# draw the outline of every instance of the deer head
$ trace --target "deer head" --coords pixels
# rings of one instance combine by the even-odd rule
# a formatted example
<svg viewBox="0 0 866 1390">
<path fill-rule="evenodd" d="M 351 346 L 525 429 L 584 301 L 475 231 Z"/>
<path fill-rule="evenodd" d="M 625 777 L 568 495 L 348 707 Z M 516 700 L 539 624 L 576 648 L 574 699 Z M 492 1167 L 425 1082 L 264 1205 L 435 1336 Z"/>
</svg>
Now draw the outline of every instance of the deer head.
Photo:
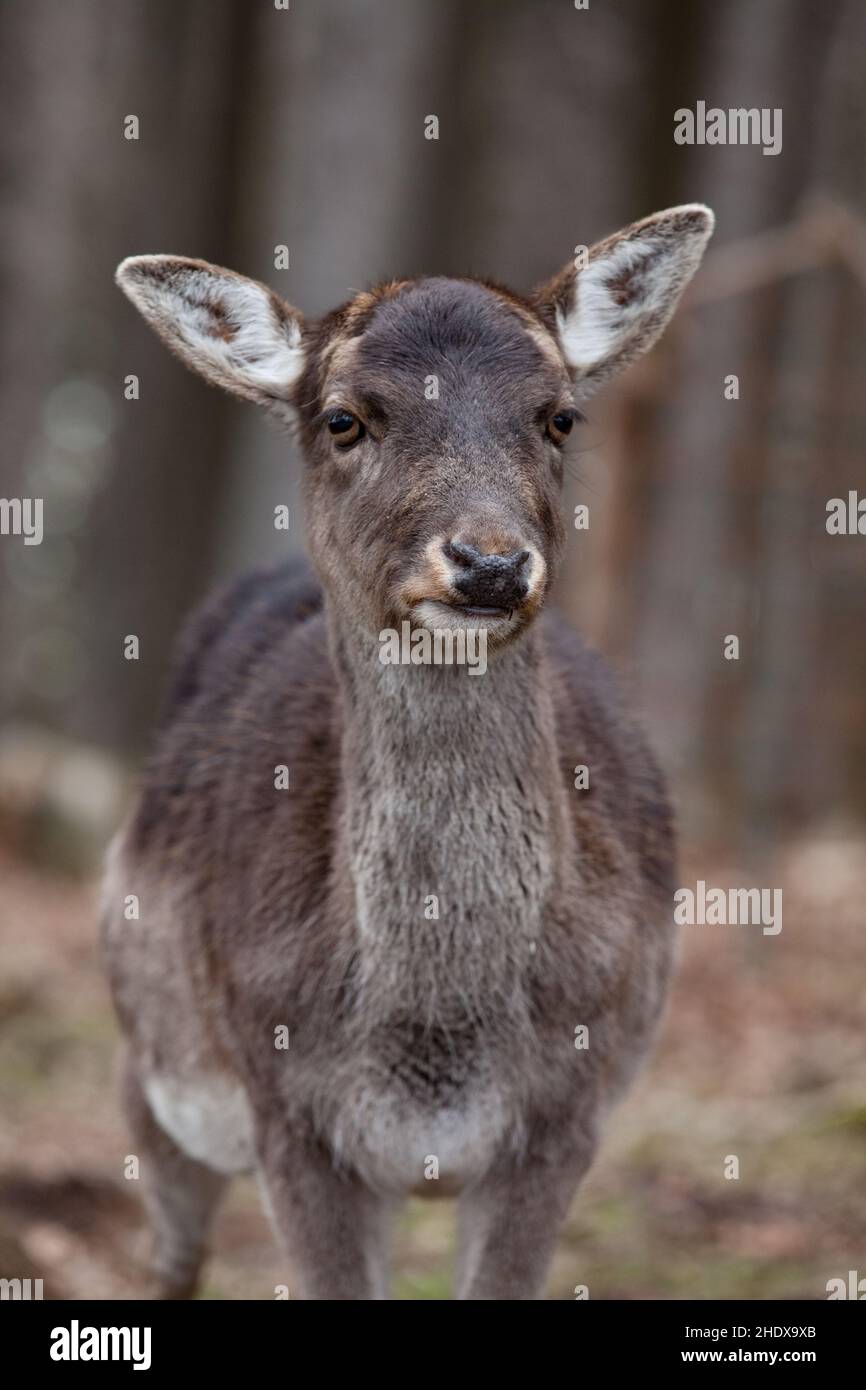
<svg viewBox="0 0 866 1390">
<path fill-rule="evenodd" d="M 563 537 L 559 504 L 565 444 L 588 394 L 656 342 L 696 269 L 713 228 L 713 214 L 702 205 L 686 205 L 647 217 L 594 246 L 583 263 L 568 264 L 553 280 L 525 298 L 483 281 L 434 277 L 392 282 L 358 295 L 316 324 L 305 325 L 300 313 L 263 285 L 204 262 L 166 255 L 132 257 L 118 267 L 118 284 L 182 360 L 214 383 L 298 425 L 306 458 L 307 522 L 311 552 L 332 604 L 345 620 L 374 632 L 405 619 L 430 628 L 484 626 L 493 645 L 506 643 L 528 624 L 541 605 L 554 575 Z"/>
</svg>

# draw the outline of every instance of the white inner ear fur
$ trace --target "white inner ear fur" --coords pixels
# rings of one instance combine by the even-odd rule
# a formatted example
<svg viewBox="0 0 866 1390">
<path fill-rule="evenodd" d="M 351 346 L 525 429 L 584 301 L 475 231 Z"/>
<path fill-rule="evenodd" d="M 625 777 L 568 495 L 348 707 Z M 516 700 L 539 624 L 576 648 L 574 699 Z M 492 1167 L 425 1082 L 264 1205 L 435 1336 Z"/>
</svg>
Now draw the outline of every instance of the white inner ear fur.
<svg viewBox="0 0 866 1390">
<path fill-rule="evenodd" d="M 574 307 L 568 312 L 557 310 L 557 327 L 568 364 L 587 375 L 629 346 L 629 357 L 649 348 L 667 324 L 685 287 L 699 265 L 713 225 L 710 214 L 705 226 L 694 227 L 674 237 L 662 223 L 659 235 L 648 225 L 641 235 L 616 241 L 608 251 L 576 274 Z M 618 303 L 615 295 L 625 293 L 626 303 Z"/>
<path fill-rule="evenodd" d="M 557 324 L 566 359 L 576 368 L 589 370 L 615 353 L 633 325 L 668 293 L 669 269 L 656 243 L 642 239 L 618 245 L 612 254 L 590 264 L 577 275 L 576 304 L 569 314 L 557 311 Z M 643 290 L 626 307 L 617 304 L 608 286 L 633 272 L 645 261 L 651 262 L 654 254 L 657 264 L 655 269 L 642 272 Z"/>
<path fill-rule="evenodd" d="M 189 364 L 208 377 L 245 396 L 286 398 L 303 371 L 300 316 L 282 315 L 270 293 L 255 281 L 222 272 L 217 268 L 186 265 L 171 257 L 146 256 L 129 258 L 118 267 L 117 282 L 143 315 Z"/>
</svg>

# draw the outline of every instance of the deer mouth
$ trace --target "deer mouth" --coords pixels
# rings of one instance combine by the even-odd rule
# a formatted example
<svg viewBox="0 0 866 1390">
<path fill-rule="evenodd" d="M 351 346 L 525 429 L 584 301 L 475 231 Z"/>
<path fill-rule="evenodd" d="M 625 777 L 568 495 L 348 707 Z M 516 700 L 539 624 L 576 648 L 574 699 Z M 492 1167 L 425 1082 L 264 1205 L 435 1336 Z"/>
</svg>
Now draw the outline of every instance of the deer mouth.
<svg viewBox="0 0 866 1390">
<path fill-rule="evenodd" d="M 444 606 L 463 614 L 475 617 L 496 617 L 507 616 L 511 611 L 502 606 L 485 606 L 447 602 Z"/>
<path fill-rule="evenodd" d="M 510 618 L 513 611 L 501 606 L 478 606 L 429 598 L 424 600 L 424 604 L 431 604 L 439 609 L 446 610 L 448 614 L 479 619 L 498 620 Z"/>
</svg>

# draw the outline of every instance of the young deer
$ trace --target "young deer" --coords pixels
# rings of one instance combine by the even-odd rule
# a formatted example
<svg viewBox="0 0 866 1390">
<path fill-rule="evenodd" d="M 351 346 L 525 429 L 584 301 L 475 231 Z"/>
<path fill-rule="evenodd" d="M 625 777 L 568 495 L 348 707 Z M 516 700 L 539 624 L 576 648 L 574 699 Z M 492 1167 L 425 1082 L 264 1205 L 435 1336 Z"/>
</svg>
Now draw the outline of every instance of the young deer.
<svg viewBox="0 0 866 1390">
<path fill-rule="evenodd" d="M 312 325 L 264 286 L 203 262 L 172 256 L 135 256 L 119 266 L 118 283 L 171 348 L 208 379 L 298 425 L 306 459 L 307 529 L 320 585 L 292 567 L 248 575 L 204 606 L 182 638 L 172 692 L 139 798 L 111 853 L 104 898 L 104 942 L 117 1009 L 128 1041 L 126 1100 L 156 1240 L 155 1271 L 163 1297 L 193 1292 L 214 1207 L 230 1174 L 254 1169 L 294 1272 L 293 1296 L 330 1299 L 386 1298 L 388 1217 L 407 1194 L 459 1194 L 458 1298 L 539 1298 L 559 1229 L 596 1146 L 600 1120 L 640 1063 L 660 1015 L 672 962 L 673 843 L 668 804 L 655 764 L 621 706 L 603 662 L 550 612 L 542 612 L 565 539 L 559 509 L 564 444 L 583 397 L 656 341 L 699 263 L 714 222 L 708 209 L 691 204 L 654 215 L 605 240 L 528 299 L 474 279 L 425 278 L 382 284 Z M 407 621 L 414 629 L 486 630 L 489 668 L 480 676 L 463 665 L 383 665 L 378 635 Z M 589 766 L 590 790 L 575 790 L 575 765 Z M 124 901 L 138 896 L 140 919 L 126 920 Z"/>
</svg>

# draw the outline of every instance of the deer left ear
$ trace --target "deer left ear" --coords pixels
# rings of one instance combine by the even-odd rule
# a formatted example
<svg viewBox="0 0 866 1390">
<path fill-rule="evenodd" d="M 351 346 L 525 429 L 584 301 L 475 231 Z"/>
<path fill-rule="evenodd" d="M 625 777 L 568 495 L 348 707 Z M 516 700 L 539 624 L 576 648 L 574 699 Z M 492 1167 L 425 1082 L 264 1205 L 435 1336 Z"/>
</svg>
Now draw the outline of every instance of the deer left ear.
<svg viewBox="0 0 866 1390">
<path fill-rule="evenodd" d="M 214 384 L 261 406 L 287 421 L 293 419 L 293 390 L 303 371 L 302 315 L 265 286 L 229 270 L 199 260 L 169 255 L 146 255 L 127 258 L 117 269 L 116 282 L 169 347 L 190 367 Z"/>
<path fill-rule="evenodd" d="M 535 292 L 534 303 L 556 332 L 567 362 L 579 383 L 585 383 L 584 395 L 597 387 L 654 344 L 669 321 L 684 289 L 697 269 L 714 226 L 714 214 L 701 204 L 689 204 L 658 213 L 635 223 L 592 247 L 583 268 L 568 264 L 553 280 Z"/>
</svg>

